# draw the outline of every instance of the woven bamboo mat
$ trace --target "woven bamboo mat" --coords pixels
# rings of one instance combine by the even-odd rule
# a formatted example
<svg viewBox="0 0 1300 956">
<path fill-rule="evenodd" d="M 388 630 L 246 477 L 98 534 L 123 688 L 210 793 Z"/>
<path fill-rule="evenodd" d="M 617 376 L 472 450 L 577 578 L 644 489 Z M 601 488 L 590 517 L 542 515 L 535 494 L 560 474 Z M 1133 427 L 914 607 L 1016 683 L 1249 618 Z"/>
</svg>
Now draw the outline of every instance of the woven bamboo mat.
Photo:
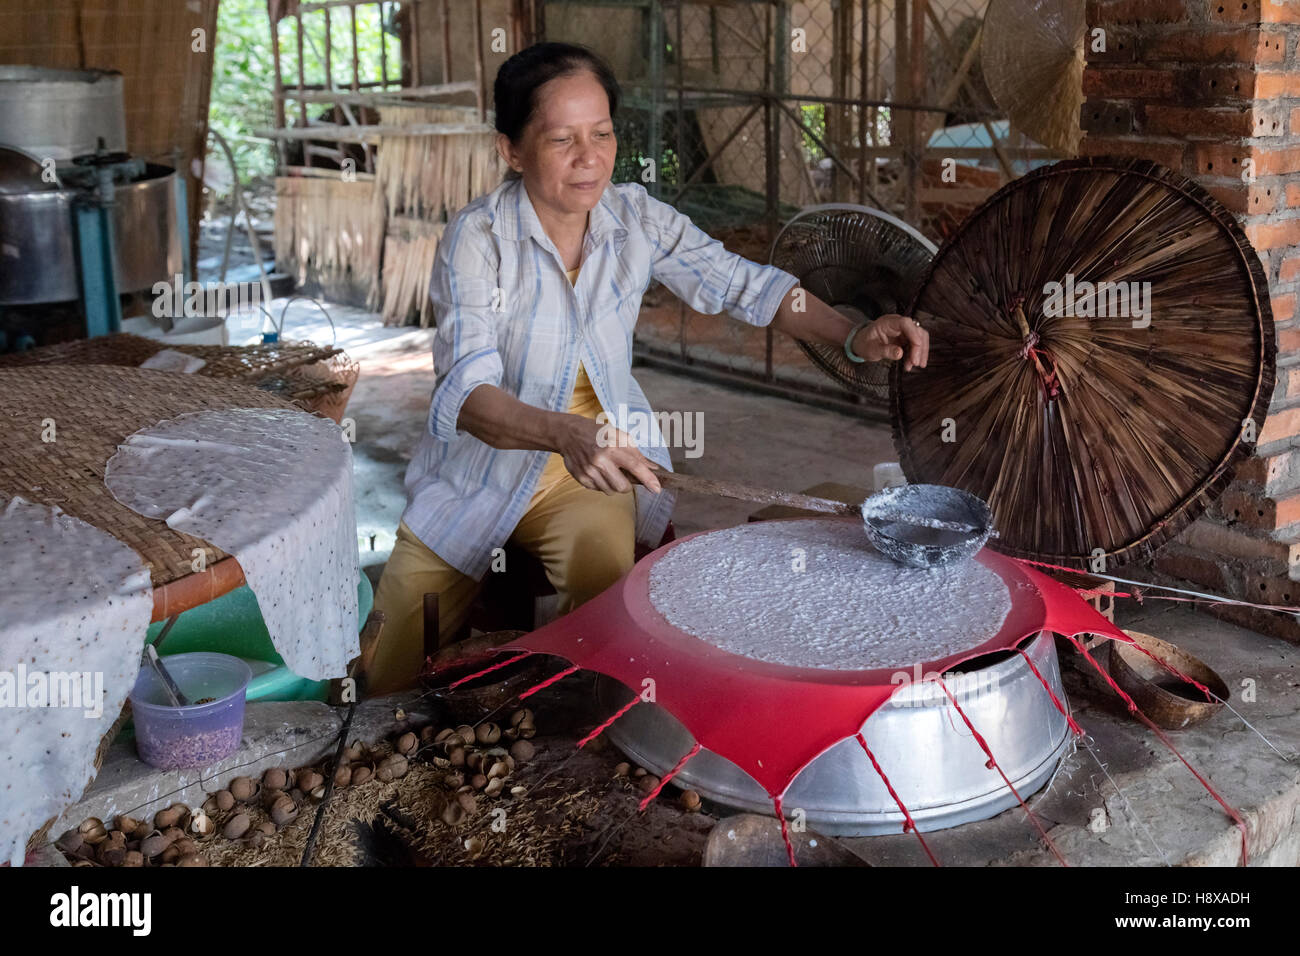
<svg viewBox="0 0 1300 956">
<path fill-rule="evenodd" d="M 193 548 L 206 548 L 208 567 L 227 555 L 204 540 L 170 529 L 162 520 L 142 517 L 115 500 L 104 484 L 105 467 L 120 442 L 141 428 L 194 411 L 235 408 L 295 408 L 292 404 L 251 385 L 191 375 L 94 365 L 43 365 L 31 368 L 0 368 L 0 493 L 54 506 L 116 537 L 139 552 L 149 562 L 155 589 L 192 574 Z"/>
<path fill-rule="evenodd" d="M 136 367 L 159 351 L 169 348 L 204 360 L 205 364 L 196 374 L 207 377 L 246 380 L 252 381 L 272 373 L 319 361 L 341 353 L 342 349 L 318 346 L 309 342 L 288 342 L 242 346 L 196 345 L 173 345 L 153 339 L 125 333 L 62 343 L 0 356 L 0 369 L 37 365 L 103 365 Z"/>
</svg>

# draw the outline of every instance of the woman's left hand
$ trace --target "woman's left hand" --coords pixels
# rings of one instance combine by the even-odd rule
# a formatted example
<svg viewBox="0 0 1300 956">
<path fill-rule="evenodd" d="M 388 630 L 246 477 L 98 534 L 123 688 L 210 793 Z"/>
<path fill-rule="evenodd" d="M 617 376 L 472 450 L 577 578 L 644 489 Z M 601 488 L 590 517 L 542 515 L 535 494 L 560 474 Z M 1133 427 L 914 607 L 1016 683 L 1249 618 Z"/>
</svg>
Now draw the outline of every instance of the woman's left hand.
<svg viewBox="0 0 1300 956">
<path fill-rule="evenodd" d="M 892 360 L 904 359 L 904 369 L 924 368 L 928 361 L 929 335 L 913 318 L 892 314 L 887 314 L 879 317 L 855 336 L 851 348 L 856 355 L 869 361 Z"/>
</svg>

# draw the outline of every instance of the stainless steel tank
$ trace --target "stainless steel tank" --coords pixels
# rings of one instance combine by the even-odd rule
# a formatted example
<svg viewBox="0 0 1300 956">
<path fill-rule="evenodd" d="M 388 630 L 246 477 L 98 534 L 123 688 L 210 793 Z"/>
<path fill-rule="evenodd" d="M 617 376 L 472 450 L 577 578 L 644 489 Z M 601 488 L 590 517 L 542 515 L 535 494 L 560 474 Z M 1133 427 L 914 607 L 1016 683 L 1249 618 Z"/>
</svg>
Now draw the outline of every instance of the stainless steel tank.
<svg viewBox="0 0 1300 956">
<path fill-rule="evenodd" d="M 861 732 L 921 831 L 930 831 L 990 817 L 1018 804 L 944 694 L 934 683 L 914 683 L 903 687 L 865 722 Z M 1069 744 L 1069 726 L 1023 658 L 1013 653 L 1006 659 L 948 680 L 949 688 L 1023 798 L 1047 783 Z M 809 826 L 825 835 L 862 836 L 902 833 L 903 816 L 856 740 L 850 738 L 837 743 L 811 762 L 795 780 L 782 802 L 787 813 L 802 808 Z M 612 743 L 640 765 L 661 776 L 692 748 L 695 739 L 677 719 L 655 703 L 634 706 L 605 732 Z M 706 749 L 695 756 L 671 782 L 719 803 L 758 813 L 771 814 L 774 803 L 754 779 L 730 761 Z M 1059 700 L 1065 701 L 1053 636 L 1042 633 L 1025 650 Z M 612 713 L 632 699 L 632 690 L 603 675 L 595 687 L 601 713 Z"/>
<path fill-rule="evenodd" d="M 47 189 L 24 192 L 0 192 L 0 304 L 15 305 L 76 300 L 81 295 L 73 222 L 73 204 L 80 194 L 74 189 Z M 168 166 L 147 164 L 144 178 L 115 186 L 112 214 L 118 292 L 124 293 L 151 288 L 155 282 L 168 281 L 182 270 L 182 254 L 177 209 L 176 172 Z"/>
<path fill-rule="evenodd" d="M 100 138 L 110 152 L 124 152 L 127 148 L 122 75 L 116 72 L 97 70 L 66 70 L 17 65 L 0 65 L 0 144 L 19 148 L 40 160 L 53 159 L 60 162 L 95 152 Z"/>
</svg>

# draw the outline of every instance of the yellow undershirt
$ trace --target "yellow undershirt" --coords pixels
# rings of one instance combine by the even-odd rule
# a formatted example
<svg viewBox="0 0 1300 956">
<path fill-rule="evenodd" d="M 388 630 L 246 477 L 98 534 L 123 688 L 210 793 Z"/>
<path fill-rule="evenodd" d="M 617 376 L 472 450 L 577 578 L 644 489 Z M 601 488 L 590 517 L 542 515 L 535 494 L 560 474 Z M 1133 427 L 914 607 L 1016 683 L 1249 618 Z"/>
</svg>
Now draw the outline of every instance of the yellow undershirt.
<svg viewBox="0 0 1300 956">
<path fill-rule="evenodd" d="M 571 414 L 581 415 L 595 420 L 602 408 L 584 367 L 580 361 L 568 411 Z M 563 456 L 557 453 L 551 453 L 548 458 L 532 500 L 535 501 L 552 488 L 568 474 L 564 465 Z M 570 283 L 574 283 L 580 271 L 580 267 L 567 273 Z"/>
</svg>

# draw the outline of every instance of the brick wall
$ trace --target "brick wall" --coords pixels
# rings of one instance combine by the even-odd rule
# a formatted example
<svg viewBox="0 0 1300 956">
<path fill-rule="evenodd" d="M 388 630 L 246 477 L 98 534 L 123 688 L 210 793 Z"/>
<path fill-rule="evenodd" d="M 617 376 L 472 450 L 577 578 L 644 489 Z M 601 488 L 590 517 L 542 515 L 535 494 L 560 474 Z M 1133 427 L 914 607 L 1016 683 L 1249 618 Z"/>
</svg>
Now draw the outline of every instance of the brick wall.
<svg viewBox="0 0 1300 956">
<path fill-rule="evenodd" d="M 1087 0 L 1087 64 L 1083 79 L 1083 155 L 1135 156 L 1154 160 L 1199 182 L 1238 217 L 1259 254 L 1268 277 L 1278 345 L 1278 376 L 1269 414 L 1259 434 L 1255 455 L 1241 464 L 1232 485 L 1208 513 L 1162 550 L 1153 564 L 1157 575 L 1184 580 L 1210 591 L 1262 603 L 1300 604 L 1300 312 L 1300 88 L 1300 0 Z M 1288 615 L 1226 608 L 1215 612 L 1252 628 L 1300 641 L 1300 622 Z M 1105 30 L 1106 53 L 1091 52 L 1092 30 Z M 1253 166 L 1253 182 L 1242 177 Z"/>
</svg>

